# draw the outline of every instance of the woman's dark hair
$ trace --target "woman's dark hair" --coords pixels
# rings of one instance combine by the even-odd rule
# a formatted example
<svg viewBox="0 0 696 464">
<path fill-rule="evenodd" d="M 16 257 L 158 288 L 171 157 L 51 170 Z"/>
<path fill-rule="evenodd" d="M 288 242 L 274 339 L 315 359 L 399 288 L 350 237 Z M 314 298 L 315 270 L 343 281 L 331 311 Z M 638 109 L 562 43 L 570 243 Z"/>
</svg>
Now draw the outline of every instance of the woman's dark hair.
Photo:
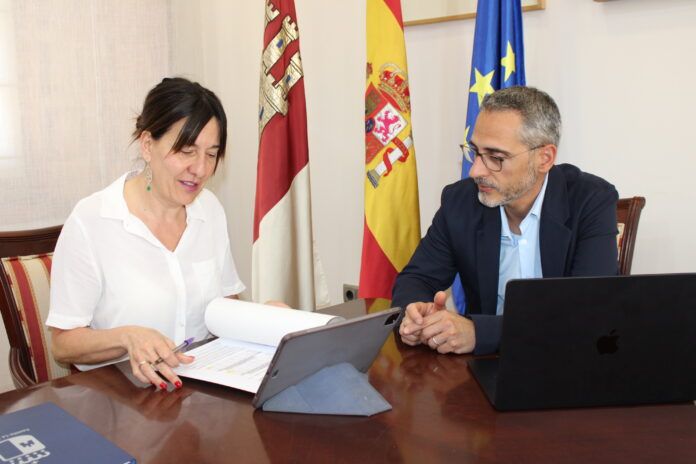
<svg viewBox="0 0 696 464">
<path fill-rule="evenodd" d="M 187 118 L 172 148 L 173 151 L 178 151 L 189 145 L 193 145 L 204 126 L 214 117 L 218 123 L 220 136 L 218 154 L 218 160 L 223 158 L 225 153 L 227 125 L 225 112 L 219 99 L 213 92 L 196 83 L 180 77 L 165 78 L 146 95 L 141 114 L 137 118 L 132 140 L 137 140 L 144 131 L 149 131 L 155 140 L 161 138 L 173 124 L 182 119 Z"/>
</svg>

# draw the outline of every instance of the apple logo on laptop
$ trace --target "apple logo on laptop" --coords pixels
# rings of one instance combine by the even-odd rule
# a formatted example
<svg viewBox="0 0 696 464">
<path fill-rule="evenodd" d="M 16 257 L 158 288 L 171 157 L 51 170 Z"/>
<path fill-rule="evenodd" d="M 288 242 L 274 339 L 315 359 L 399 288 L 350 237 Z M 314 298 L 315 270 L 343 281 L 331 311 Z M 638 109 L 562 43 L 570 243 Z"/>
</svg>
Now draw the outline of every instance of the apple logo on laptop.
<svg viewBox="0 0 696 464">
<path fill-rule="evenodd" d="M 616 329 L 613 329 L 609 334 L 599 337 L 596 344 L 599 354 L 611 354 L 615 353 L 618 349 L 618 341 L 619 335 L 616 334 Z"/>
</svg>

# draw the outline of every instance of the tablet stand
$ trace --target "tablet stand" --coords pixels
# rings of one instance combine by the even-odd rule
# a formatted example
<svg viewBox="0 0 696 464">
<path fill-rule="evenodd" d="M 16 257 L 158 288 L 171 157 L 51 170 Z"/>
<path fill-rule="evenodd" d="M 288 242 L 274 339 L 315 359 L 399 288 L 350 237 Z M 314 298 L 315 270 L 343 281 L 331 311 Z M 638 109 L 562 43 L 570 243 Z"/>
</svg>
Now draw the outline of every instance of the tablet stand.
<svg viewBox="0 0 696 464">
<path fill-rule="evenodd" d="M 261 406 L 264 411 L 316 414 L 369 416 L 392 409 L 390 404 L 375 390 L 369 382 L 366 374 L 359 372 L 351 363 L 342 363 L 326 367 L 270 398 Z"/>
</svg>

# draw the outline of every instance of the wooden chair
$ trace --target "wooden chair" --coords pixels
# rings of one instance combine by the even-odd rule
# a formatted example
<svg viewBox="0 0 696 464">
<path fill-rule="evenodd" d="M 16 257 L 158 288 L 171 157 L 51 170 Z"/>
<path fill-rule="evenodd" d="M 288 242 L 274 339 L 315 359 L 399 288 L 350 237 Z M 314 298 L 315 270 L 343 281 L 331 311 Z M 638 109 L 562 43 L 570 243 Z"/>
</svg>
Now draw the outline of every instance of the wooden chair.
<svg viewBox="0 0 696 464">
<path fill-rule="evenodd" d="M 0 309 L 10 344 L 9 365 L 15 387 L 22 388 L 68 374 L 69 367 L 57 365 L 50 354 L 49 338 L 44 323 L 48 309 L 49 278 L 53 252 L 62 226 L 55 226 L 41 229 L 15 232 L 0 232 Z"/>
<path fill-rule="evenodd" d="M 619 233 L 617 237 L 617 244 L 619 252 L 619 275 L 629 275 L 631 269 L 635 243 L 640 216 L 643 208 L 646 202 L 645 197 L 637 197 L 619 199 L 617 205 L 617 222 Z"/>
</svg>

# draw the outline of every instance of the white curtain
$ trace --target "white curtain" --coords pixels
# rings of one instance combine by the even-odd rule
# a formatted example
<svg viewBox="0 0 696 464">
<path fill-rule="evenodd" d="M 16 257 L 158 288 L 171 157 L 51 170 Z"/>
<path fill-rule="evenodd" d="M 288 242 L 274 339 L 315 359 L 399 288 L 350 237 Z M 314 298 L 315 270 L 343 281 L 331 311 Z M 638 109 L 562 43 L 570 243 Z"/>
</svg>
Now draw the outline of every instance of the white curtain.
<svg viewBox="0 0 696 464">
<path fill-rule="evenodd" d="M 19 230 L 62 224 L 78 200 L 104 187 L 131 167 L 138 147 L 129 145 L 135 117 L 139 111 L 147 91 L 170 72 L 170 3 L 165 0 L 0 0 L 0 230 Z"/>
</svg>

